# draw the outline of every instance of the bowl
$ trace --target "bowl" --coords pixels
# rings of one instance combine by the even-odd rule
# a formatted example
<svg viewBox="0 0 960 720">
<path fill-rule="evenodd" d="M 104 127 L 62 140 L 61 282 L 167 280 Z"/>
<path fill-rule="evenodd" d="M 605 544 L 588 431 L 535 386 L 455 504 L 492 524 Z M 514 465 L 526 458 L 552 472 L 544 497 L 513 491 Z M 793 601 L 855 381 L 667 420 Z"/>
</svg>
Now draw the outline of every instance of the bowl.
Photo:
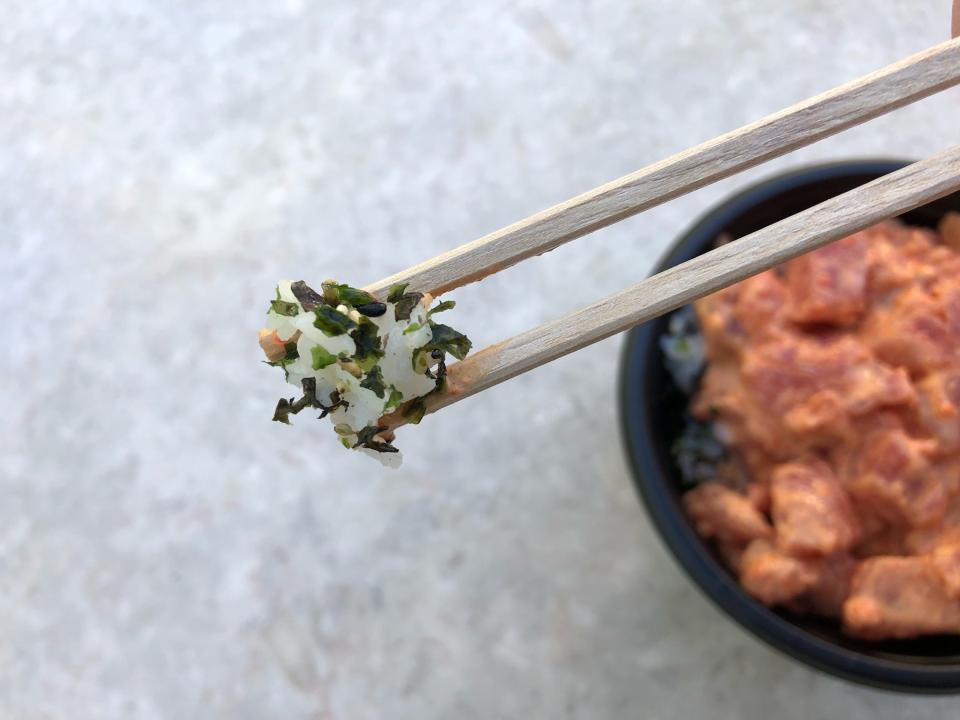
<svg viewBox="0 0 960 720">
<path fill-rule="evenodd" d="M 639 495 L 653 523 L 674 558 L 705 595 L 737 623 L 774 648 L 813 668 L 859 683 L 893 690 L 921 693 L 960 693 L 960 636 L 939 636 L 897 641 L 869 642 L 845 636 L 836 622 L 769 608 L 748 596 L 706 543 L 700 539 L 681 509 L 681 478 L 670 449 L 682 426 L 688 398 L 674 384 L 664 365 L 658 339 L 667 332 L 669 315 L 639 326 L 627 334 L 620 370 L 620 415 L 625 448 Z M 657 273 L 709 250 L 718 236 L 725 233 L 736 239 L 909 164 L 898 160 L 859 160 L 817 165 L 763 180 L 714 207 L 675 242 L 657 267 Z M 909 224 L 932 227 L 949 210 L 960 210 L 960 192 L 901 216 Z"/>
</svg>

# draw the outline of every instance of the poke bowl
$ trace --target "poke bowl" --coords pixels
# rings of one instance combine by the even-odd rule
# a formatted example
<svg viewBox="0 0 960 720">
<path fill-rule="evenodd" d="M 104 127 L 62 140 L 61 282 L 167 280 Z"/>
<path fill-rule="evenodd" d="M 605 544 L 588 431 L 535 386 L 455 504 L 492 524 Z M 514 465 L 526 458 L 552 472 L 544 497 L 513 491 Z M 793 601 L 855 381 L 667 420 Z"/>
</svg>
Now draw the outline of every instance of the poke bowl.
<svg viewBox="0 0 960 720">
<path fill-rule="evenodd" d="M 850 632 L 846 619 L 828 618 L 792 603 L 761 602 L 755 589 L 748 593 L 729 558 L 722 556 L 717 543 L 704 538 L 704 524 L 696 522 L 683 498 L 691 489 L 691 479 L 676 450 L 690 428 L 690 406 L 703 380 L 703 368 L 693 371 L 685 381 L 665 352 L 665 339 L 676 333 L 676 326 L 698 321 L 689 307 L 633 329 L 626 337 L 620 368 L 619 389 L 622 436 L 637 492 L 666 547 L 699 589 L 729 617 L 772 647 L 809 666 L 848 680 L 892 690 L 922 693 L 960 693 L 960 623 L 951 632 L 883 633 Z M 909 164 L 898 160 L 856 160 L 817 165 L 763 180 L 713 208 L 676 241 L 654 271 L 659 272 L 710 250 L 718 242 L 739 238 Z M 905 214 L 899 220 L 909 227 L 934 228 L 949 212 L 960 212 L 960 192 Z M 774 524 L 768 511 L 763 522 Z"/>
</svg>

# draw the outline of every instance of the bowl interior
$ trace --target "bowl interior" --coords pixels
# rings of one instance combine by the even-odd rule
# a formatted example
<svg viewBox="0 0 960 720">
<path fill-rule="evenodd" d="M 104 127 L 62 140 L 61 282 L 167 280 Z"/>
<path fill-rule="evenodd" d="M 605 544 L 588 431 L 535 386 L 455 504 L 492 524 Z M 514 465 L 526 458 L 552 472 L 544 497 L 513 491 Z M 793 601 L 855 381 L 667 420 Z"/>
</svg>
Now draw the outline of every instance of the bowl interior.
<svg viewBox="0 0 960 720">
<path fill-rule="evenodd" d="M 674 555 L 701 587 L 721 607 L 763 639 L 810 664 L 851 679 L 899 689 L 960 689 L 960 636 L 938 636 L 891 642 L 865 642 L 844 635 L 835 622 L 763 607 L 740 590 L 736 579 L 697 536 L 683 515 L 679 501 L 683 489 L 670 449 L 683 427 L 688 397 L 676 387 L 664 364 L 658 341 L 667 331 L 668 316 L 632 330 L 627 339 L 621 378 L 621 407 L 626 443 L 638 489 L 657 527 Z M 658 271 L 685 261 L 712 248 L 717 235 L 727 234 L 736 239 L 903 166 L 905 162 L 879 161 L 826 165 L 778 177 L 742 192 L 707 215 L 683 237 L 661 263 Z M 907 224 L 934 227 L 947 210 L 960 210 L 960 192 L 902 216 Z"/>
</svg>

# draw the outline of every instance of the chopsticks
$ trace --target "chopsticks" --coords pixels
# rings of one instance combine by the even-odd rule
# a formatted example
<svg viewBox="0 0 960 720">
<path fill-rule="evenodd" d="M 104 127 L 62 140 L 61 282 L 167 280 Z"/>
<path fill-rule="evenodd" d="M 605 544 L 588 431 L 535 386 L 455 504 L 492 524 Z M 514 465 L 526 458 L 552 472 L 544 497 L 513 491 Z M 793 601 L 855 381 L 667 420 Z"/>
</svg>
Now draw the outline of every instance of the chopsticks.
<svg viewBox="0 0 960 720">
<path fill-rule="evenodd" d="M 395 283 L 410 283 L 411 289 L 437 294 L 474 281 L 653 206 L 959 83 L 960 79 L 960 38 L 940 44 L 878 71 L 600 187 L 508 227 L 367 287 L 367 291 L 383 293 Z M 447 392 L 426 397 L 427 412 L 432 412 L 621 331 L 889 217 L 897 215 L 960 189 L 960 149 L 959 145 L 844 194 L 643 281 L 604 300 L 474 354 L 449 368 Z M 382 420 L 391 429 L 405 423 L 398 412 Z"/>
<path fill-rule="evenodd" d="M 369 293 L 383 293 L 396 283 L 409 283 L 411 290 L 439 294 L 477 280 L 652 207 L 829 136 L 960 83 L 960 38 L 934 46 L 865 76 L 601 186 L 535 215 L 368 286 Z"/>
<path fill-rule="evenodd" d="M 883 220 L 960 190 L 960 146 L 956 146 L 834 198 L 665 271 L 605 299 L 467 357 L 449 368 L 447 393 L 426 397 L 427 412 L 432 412 L 586 346 L 675 309 L 701 297 Z M 394 428 L 404 422 L 399 416 L 391 416 L 386 424 Z"/>
</svg>

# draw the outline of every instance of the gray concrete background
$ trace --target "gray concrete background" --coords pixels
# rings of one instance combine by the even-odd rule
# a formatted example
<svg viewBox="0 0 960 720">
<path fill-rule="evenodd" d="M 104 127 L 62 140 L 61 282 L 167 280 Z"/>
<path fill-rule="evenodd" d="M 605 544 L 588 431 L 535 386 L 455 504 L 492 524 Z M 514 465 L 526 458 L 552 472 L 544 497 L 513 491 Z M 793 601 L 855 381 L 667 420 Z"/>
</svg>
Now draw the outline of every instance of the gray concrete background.
<svg viewBox="0 0 960 720">
<path fill-rule="evenodd" d="M 433 2 L 202 0 L 3 0 L 0 4 L 0 267 L 3 318 L 0 498 L 0 717 L 17 719 L 208 718 L 341 720 L 475 718 L 943 718 L 957 701 L 906 697 L 855 688 L 812 672 L 763 647 L 709 606 L 665 554 L 636 501 L 621 452 L 613 401 L 619 339 L 614 338 L 453 408 L 400 438 L 406 466 L 393 474 L 340 449 L 329 432 L 305 420 L 290 428 L 268 422 L 282 379 L 260 363 L 254 336 L 275 280 L 290 276 L 368 282 L 645 164 L 944 39 L 948 29 L 948 0 L 756 1 Z M 817 159 L 865 156 L 920 157 L 957 141 L 959 95 L 953 91 L 626 222 L 459 292 L 455 320 L 480 346 L 534 325 L 642 278 L 665 247 L 697 214 L 750 179 Z"/>
</svg>

